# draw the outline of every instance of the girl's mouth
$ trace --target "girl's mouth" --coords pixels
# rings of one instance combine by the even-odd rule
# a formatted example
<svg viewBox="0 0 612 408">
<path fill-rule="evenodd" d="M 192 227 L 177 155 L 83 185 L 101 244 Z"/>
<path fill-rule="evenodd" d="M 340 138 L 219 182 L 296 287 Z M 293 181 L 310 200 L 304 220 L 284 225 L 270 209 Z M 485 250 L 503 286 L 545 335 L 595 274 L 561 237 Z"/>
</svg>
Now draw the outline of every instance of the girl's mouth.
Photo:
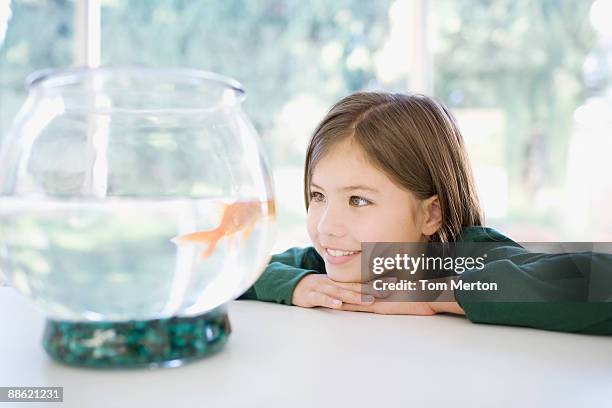
<svg viewBox="0 0 612 408">
<path fill-rule="evenodd" d="M 360 250 L 356 251 L 348 251 L 329 248 L 324 248 L 324 259 L 330 263 L 336 265 L 345 263 L 358 256 L 361 252 Z"/>
</svg>

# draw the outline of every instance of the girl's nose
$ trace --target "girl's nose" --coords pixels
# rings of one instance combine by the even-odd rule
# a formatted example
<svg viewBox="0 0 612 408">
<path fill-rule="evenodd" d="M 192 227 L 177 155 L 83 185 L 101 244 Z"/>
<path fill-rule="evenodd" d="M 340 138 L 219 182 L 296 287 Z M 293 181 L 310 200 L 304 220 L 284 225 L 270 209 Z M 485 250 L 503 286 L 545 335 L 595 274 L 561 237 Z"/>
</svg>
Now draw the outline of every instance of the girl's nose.
<svg viewBox="0 0 612 408">
<path fill-rule="evenodd" d="M 318 224 L 318 231 L 320 235 L 326 235 L 330 236 L 341 237 L 346 234 L 346 227 L 340 210 L 328 204 L 322 212 L 321 217 Z"/>
</svg>

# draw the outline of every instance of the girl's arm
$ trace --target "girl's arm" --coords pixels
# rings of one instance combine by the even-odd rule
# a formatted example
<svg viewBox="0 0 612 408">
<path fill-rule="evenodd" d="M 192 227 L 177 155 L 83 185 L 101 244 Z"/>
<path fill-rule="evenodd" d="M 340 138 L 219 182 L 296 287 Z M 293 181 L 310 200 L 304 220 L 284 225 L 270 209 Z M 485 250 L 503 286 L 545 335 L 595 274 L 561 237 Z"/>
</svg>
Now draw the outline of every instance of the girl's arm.
<svg viewBox="0 0 612 408">
<path fill-rule="evenodd" d="M 459 305 L 472 322 L 495 324 L 523 326 L 549 330 L 597 334 L 612 334 L 612 255 L 588 252 L 579 253 L 551 254 L 531 253 L 522 247 L 510 246 L 500 246 L 489 252 L 493 259 L 483 269 L 466 271 L 461 277 L 461 282 L 474 283 L 479 281 L 497 283 L 498 291 L 479 291 L 455 289 L 454 293 Z"/>
<path fill-rule="evenodd" d="M 374 297 L 361 293 L 362 284 L 358 283 L 343 283 L 333 281 L 327 277 L 324 262 L 313 247 L 292 248 L 280 254 L 273 255 L 265 270 L 253 286 L 246 291 L 239 299 L 248 299 L 273 302 L 304 307 L 314 307 L 321 306 L 330 308 L 339 309 L 345 304 L 366 305 L 374 303 Z"/>
<path fill-rule="evenodd" d="M 284 252 L 272 256 L 265 270 L 255 283 L 242 295 L 237 299 L 250 299 L 263 301 L 267 301 L 291 305 L 292 296 L 295 288 L 302 278 L 310 274 L 314 274 L 325 273 L 324 264 L 323 260 L 317 254 L 313 247 L 299 248 L 291 248 Z"/>
<path fill-rule="evenodd" d="M 324 262 L 313 247 L 300 248 L 296 247 L 272 256 L 266 268 L 255 284 L 237 299 L 266 301 L 305 307 L 315 307 L 320 306 L 342 310 L 365 311 L 388 314 L 410 314 L 429 315 L 437 313 L 451 313 L 464 314 L 456 302 L 437 302 L 433 304 L 421 302 L 377 302 L 376 298 L 382 295 L 373 291 L 366 285 L 356 282 L 346 283 L 333 281 L 327 277 Z"/>
</svg>

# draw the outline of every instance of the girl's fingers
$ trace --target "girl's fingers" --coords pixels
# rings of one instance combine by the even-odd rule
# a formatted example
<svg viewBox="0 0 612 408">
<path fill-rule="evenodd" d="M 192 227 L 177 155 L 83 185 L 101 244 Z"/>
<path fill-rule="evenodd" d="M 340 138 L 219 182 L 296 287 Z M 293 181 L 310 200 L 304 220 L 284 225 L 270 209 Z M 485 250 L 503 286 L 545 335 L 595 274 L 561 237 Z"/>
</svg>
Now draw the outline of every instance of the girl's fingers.
<svg viewBox="0 0 612 408">
<path fill-rule="evenodd" d="M 362 293 L 362 284 L 358 282 L 344 282 L 332 281 L 330 280 L 333 285 L 356 293 Z"/>
<path fill-rule="evenodd" d="M 341 282 L 329 280 L 334 285 L 342 288 L 348 290 L 359 293 L 361 293 L 361 286 L 362 284 L 358 282 Z"/>
<path fill-rule="evenodd" d="M 334 282 L 335 285 L 351 291 L 361 293 L 361 294 L 374 296 L 376 298 L 385 298 L 389 296 L 392 292 L 385 290 L 376 290 L 371 282 L 367 283 L 351 282 Z M 397 280 L 394 278 L 383 278 L 382 281 L 389 282 L 393 282 Z"/>
<path fill-rule="evenodd" d="M 342 305 L 341 309 L 347 311 L 356 311 L 369 312 L 373 313 L 375 312 L 372 307 L 372 305 L 358 305 L 346 303 Z"/>
<path fill-rule="evenodd" d="M 334 298 L 324 293 L 320 292 L 312 291 L 314 292 L 310 292 L 310 301 L 313 306 L 321 306 L 334 309 L 340 309 L 342 306 L 342 301 Z"/>
<path fill-rule="evenodd" d="M 340 300 L 345 303 L 360 304 L 371 304 L 375 300 L 373 296 L 364 294 L 343 288 L 337 285 L 333 284 L 328 284 L 330 285 L 325 285 L 322 289 L 323 292 L 332 297 Z"/>
<path fill-rule="evenodd" d="M 437 313 L 425 302 L 385 302 L 379 303 L 377 302 L 371 305 L 362 305 L 342 304 L 342 310 L 353 311 L 360 311 L 381 314 L 408 315 L 414 315 L 429 316 Z"/>
</svg>

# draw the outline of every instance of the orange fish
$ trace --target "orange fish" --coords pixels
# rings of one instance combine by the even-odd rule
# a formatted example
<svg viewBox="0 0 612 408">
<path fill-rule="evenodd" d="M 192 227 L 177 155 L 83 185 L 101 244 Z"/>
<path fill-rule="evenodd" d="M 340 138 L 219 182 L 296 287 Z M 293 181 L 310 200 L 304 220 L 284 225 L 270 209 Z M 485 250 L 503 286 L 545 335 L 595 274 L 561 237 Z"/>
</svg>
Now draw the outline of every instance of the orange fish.
<svg viewBox="0 0 612 408">
<path fill-rule="evenodd" d="M 242 231 L 242 235 L 243 241 L 249 237 L 253 229 L 259 220 L 266 215 L 273 217 L 275 216 L 275 210 L 274 199 L 266 201 L 244 201 L 224 205 L 223 212 L 219 225 L 212 230 L 196 232 L 175 237 L 170 240 L 176 244 L 184 244 L 191 243 L 207 245 L 207 249 L 202 253 L 202 259 L 206 259 L 211 255 L 220 239 L 227 236 L 231 236 Z"/>
</svg>

